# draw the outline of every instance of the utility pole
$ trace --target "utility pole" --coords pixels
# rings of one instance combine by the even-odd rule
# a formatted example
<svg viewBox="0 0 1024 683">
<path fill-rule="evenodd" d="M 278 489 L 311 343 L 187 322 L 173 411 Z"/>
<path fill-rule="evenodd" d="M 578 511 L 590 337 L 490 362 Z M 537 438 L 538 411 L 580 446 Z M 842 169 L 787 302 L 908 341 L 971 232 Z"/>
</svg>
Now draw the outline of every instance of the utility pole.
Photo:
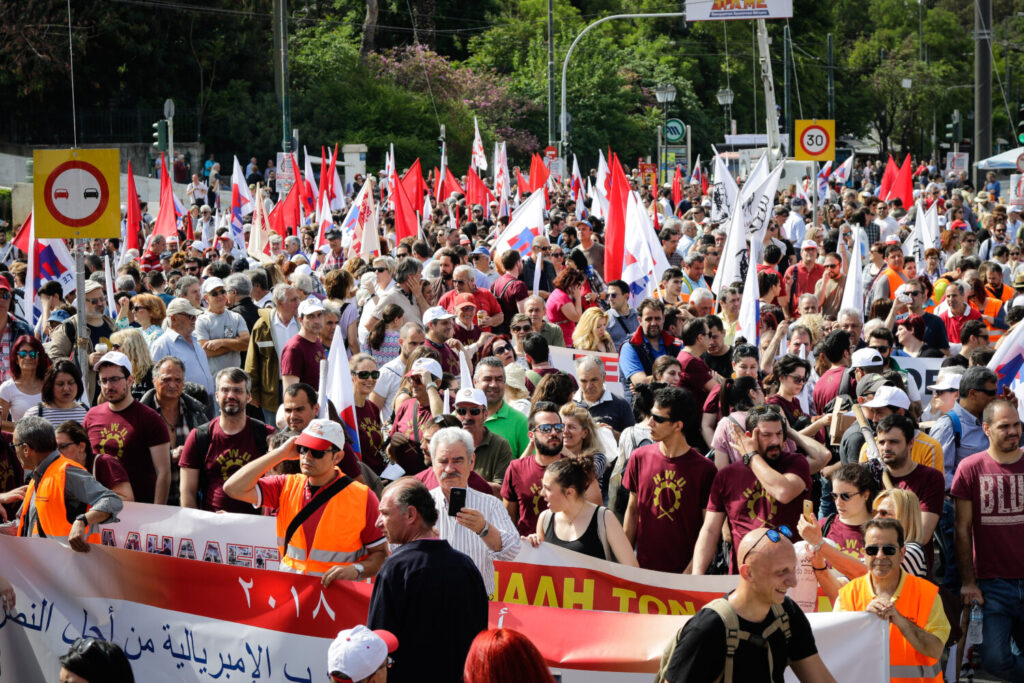
<svg viewBox="0 0 1024 683">
<path fill-rule="evenodd" d="M 553 147 L 556 143 L 555 103 L 554 86 L 554 58 L 553 35 L 553 0 L 548 0 L 548 145 Z"/>
<path fill-rule="evenodd" d="M 835 118 L 835 95 L 834 72 L 833 41 L 833 36 L 831 32 L 827 36 L 827 87 L 828 109 L 828 118 L 834 120 Z"/>
<path fill-rule="evenodd" d="M 785 122 L 786 132 L 793 130 L 791 123 L 790 79 L 790 29 L 788 24 L 783 27 L 783 66 L 784 70 L 783 81 L 783 118 Z"/>
<path fill-rule="evenodd" d="M 974 138 L 972 150 L 974 158 L 974 171 L 973 178 L 975 187 L 982 187 L 983 174 L 977 169 L 977 162 L 990 156 L 992 149 L 991 127 L 992 119 L 992 91 L 991 32 L 992 0 L 976 0 L 975 7 L 975 95 Z"/>
<path fill-rule="evenodd" d="M 290 152 L 291 128 L 288 65 L 288 38 L 287 15 L 287 0 L 273 0 L 273 29 L 275 85 L 282 115 L 282 151 Z"/>
<path fill-rule="evenodd" d="M 766 127 L 771 164 L 773 168 L 780 158 L 781 146 L 780 133 L 776 111 L 776 103 L 766 24 L 764 19 L 756 19 L 756 32 L 762 82 L 765 94 Z"/>
</svg>

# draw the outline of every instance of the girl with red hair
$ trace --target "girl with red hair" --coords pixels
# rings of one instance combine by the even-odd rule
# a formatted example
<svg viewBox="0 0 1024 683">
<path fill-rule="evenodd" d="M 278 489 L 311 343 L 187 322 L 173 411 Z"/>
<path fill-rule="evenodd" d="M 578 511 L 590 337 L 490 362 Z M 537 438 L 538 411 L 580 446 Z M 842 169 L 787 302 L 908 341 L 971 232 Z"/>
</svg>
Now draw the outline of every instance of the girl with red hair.
<svg viewBox="0 0 1024 683">
<path fill-rule="evenodd" d="M 526 636 L 514 630 L 500 628 L 483 631 L 476 636 L 469 651 L 464 669 L 464 683 L 555 683 L 538 649 Z"/>
</svg>

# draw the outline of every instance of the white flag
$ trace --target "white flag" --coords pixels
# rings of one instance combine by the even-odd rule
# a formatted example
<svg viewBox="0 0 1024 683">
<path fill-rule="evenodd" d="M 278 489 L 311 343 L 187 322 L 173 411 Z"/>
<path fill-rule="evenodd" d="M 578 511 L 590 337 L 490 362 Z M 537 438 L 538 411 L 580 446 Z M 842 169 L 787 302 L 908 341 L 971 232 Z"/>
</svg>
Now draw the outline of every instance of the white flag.
<svg viewBox="0 0 1024 683">
<path fill-rule="evenodd" d="M 474 116 L 474 139 L 472 149 L 471 166 L 475 167 L 475 170 L 482 171 L 486 171 L 488 167 L 485 151 L 480 133 L 476 116 Z"/>
<path fill-rule="evenodd" d="M 863 287 L 861 228 L 853 225 L 854 242 L 847 265 L 847 274 L 840 309 L 852 308 L 859 311 L 863 311 L 863 304 L 864 296 Z"/>
<path fill-rule="evenodd" d="M 854 160 L 854 156 L 852 153 L 843 163 L 832 172 L 832 173 L 829 179 L 840 184 L 845 184 L 850 179 L 852 172 Z"/>
<path fill-rule="evenodd" d="M 754 242 L 752 241 L 749 251 L 748 267 L 743 289 L 736 334 L 745 337 L 748 343 L 760 349 L 759 342 L 760 311 L 759 288 L 756 270 L 757 256 Z"/>
<path fill-rule="evenodd" d="M 739 193 L 738 185 L 728 169 L 727 165 L 720 154 L 716 154 L 714 162 L 714 174 L 713 183 L 710 194 L 711 204 L 711 220 L 715 223 L 723 223 L 728 221 L 733 206 Z"/>
<path fill-rule="evenodd" d="M 527 198 L 511 217 L 509 224 L 497 239 L 492 250 L 492 259 L 497 259 L 505 250 L 514 249 L 520 252 L 522 256 L 527 257 L 532 248 L 533 240 L 542 233 L 544 224 L 544 192 L 535 192 Z"/>
<path fill-rule="evenodd" d="M 661 275 L 656 274 L 654 259 L 649 245 L 644 236 L 644 225 L 647 220 L 647 214 L 635 193 L 631 192 L 628 197 L 625 219 L 625 227 L 624 260 L 621 278 L 629 287 L 629 299 L 631 307 L 636 307 L 643 299 L 654 295 Z"/>
</svg>

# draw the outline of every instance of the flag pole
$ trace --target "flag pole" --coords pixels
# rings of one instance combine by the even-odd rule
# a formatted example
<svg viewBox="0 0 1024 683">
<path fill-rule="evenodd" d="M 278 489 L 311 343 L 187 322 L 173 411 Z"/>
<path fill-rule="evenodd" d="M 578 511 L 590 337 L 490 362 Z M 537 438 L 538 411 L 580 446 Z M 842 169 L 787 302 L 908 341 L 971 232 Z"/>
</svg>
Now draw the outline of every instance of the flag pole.
<svg viewBox="0 0 1024 683">
<path fill-rule="evenodd" d="M 87 327 L 85 294 L 84 255 L 86 239 L 74 238 L 74 245 L 76 272 L 76 300 L 77 330 L 76 351 L 79 367 L 82 372 L 83 379 L 88 378 L 88 346 L 90 339 Z M 94 397 L 90 395 L 86 397 L 91 406 Z M 89 391 L 88 383 L 84 382 L 87 392 Z M 35 249 L 35 244 L 31 243 L 30 248 Z"/>
</svg>

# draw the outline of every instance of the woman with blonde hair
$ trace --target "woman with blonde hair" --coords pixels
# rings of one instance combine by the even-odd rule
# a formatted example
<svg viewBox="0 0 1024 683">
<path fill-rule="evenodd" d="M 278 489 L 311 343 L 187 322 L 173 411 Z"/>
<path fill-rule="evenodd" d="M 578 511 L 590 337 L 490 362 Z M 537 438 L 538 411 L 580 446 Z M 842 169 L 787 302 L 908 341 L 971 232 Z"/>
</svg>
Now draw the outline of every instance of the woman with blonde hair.
<svg viewBox="0 0 1024 683">
<path fill-rule="evenodd" d="M 166 315 L 166 305 L 160 297 L 152 294 L 140 293 L 131 299 L 131 316 L 141 332 L 147 345 L 151 343 L 164 332 L 162 324 Z"/>
<path fill-rule="evenodd" d="M 602 479 L 607 462 L 607 458 L 598 433 L 598 427 L 588 410 L 574 402 L 570 402 L 563 405 L 559 410 L 564 426 L 564 449 L 579 458 L 588 457 L 594 459 L 594 466 L 598 480 Z"/>
<path fill-rule="evenodd" d="M 111 350 L 123 352 L 128 357 L 132 364 L 133 384 L 131 390 L 132 395 L 138 400 L 150 389 L 154 388 L 152 376 L 153 363 L 148 346 L 142 332 L 135 328 L 122 329 L 110 335 Z"/>
<path fill-rule="evenodd" d="M 609 316 L 605 311 L 597 307 L 593 307 L 584 311 L 572 335 L 573 344 L 576 349 L 590 351 L 596 351 L 606 353 L 615 353 L 615 348 L 611 338 L 607 331 L 607 326 L 609 322 Z"/>
<path fill-rule="evenodd" d="M 906 489 L 895 488 L 882 490 L 875 498 L 872 507 L 875 518 L 883 517 L 896 519 L 903 526 L 906 552 L 901 566 L 907 573 L 926 579 L 928 575 L 928 567 L 923 546 L 929 540 L 920 537 L 922 526 L 920 500 L 914 492 Z"/>
</svg>

